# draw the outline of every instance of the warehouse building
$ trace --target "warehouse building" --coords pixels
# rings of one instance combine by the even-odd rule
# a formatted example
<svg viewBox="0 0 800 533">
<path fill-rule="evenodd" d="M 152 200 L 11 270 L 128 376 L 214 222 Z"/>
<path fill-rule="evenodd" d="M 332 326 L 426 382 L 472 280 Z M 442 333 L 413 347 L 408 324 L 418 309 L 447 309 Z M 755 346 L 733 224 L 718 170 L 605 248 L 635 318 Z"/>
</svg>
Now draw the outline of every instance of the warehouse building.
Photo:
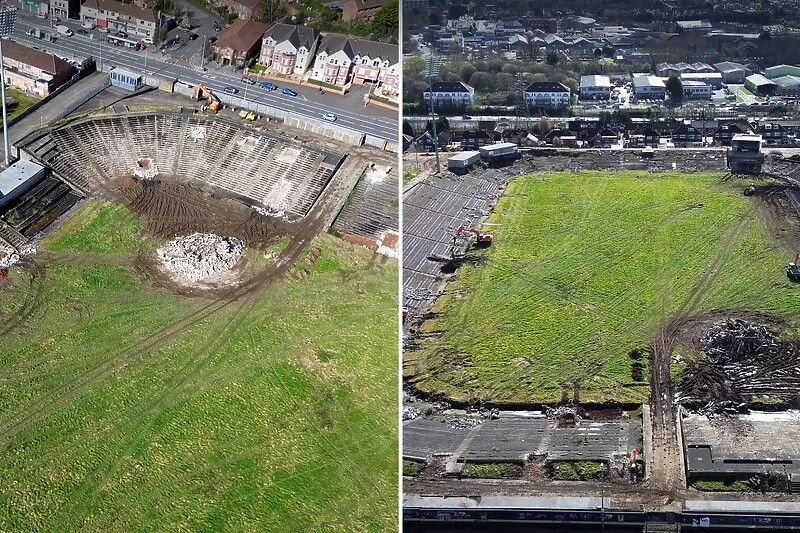
<svg viewBox="0 0 800 533">
<path fill-rule="evenodd" d="M 609 76 L 592 75 L 587 76 L 582 76 L 580 80 L 579 99 L 584 100 L 606 100 L 610 99 L 611 89 L 611 84 Z"/>
<path fill-rule="evenodd" d="M 775 94 L 778 86 L 771 80 L 760 74 L 754 74 L 747 77 L 744 84 L 746 88 L 756 95 L 761 96 L 770 96 Z"/>
<path fill-rule="evenodd" d="M 637 99 L 648 99 L 663 100 L 665 97 L 666 92 L 664 80 L 656 76 L 635 76 L 632 81 L 634 94 Z"/>
<path fill-rule="evenodd" d="M 713 92 L 713 88 L 709 85 L 700 81 L 684 81 L 683 86 L 684 94 L 687 99 L 711 99 Z"/>
</svg>

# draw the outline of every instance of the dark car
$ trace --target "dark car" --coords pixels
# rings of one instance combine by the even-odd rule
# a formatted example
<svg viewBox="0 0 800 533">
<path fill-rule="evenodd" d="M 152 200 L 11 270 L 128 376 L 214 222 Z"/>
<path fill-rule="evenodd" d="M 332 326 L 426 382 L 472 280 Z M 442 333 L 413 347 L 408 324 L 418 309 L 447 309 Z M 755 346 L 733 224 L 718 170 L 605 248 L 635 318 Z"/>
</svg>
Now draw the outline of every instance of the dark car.
<svg viewBox="0 0 800 533">
<path fill-rule="evenodd" d="M 213 44 L 214 43 L 217 41 L 217 37 L 215 36 L 213 36 L 208 39 L 209 43 Z"/>
<path fill-rule="evenodd" d="M 88 35 L 88 31 L 82 28 L 79 28 L 75 30 L 76 33 L 82 35 Z"/>
<path fill-rule="evenodd" d="M 189 40 L 196 40 L 199 36 L 198 34 L 194 33 L 190 33 L 188 36 Z"/>
<path fill-rule="evenodd" d="M 278 89 L 277 85 L 274 84 L 270 82 L 265 81 L 260 83 L 260 87 L 267 90 L 274 90 Z"/>
<path fill-rule="evenodd" d="M 223 89 L 223 93 L 224 92 L 228 94 L 236 94 L 238 93 L 238 89 L 237 88 L 228 86 Z"/>
<path fill-rule="evenodd" d="M 119 32 L 115 32 L 113 35 L 117 37 L 126 38 L 128 37 L 128 34 L 122 31 L 117 31 Z"/>
<path fill-rule="evenodd" d="M 282 92 L 285 95 L 294 97 L 298 95 L 298 93 L 297 92 L 293 90 L 288 88 L 284 88 Z"/>
</svg>

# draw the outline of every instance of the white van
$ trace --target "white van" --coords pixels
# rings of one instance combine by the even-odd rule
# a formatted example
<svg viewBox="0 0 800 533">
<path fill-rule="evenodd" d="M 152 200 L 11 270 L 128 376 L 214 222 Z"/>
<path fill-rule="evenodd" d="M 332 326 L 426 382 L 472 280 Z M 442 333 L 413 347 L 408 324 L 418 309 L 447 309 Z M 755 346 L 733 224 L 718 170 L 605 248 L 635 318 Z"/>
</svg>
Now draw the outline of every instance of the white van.
<svg viewBox="0 0 800 533">
<path fill-rule="evenodd" d="M 95 28 L 95 24 L 91 21 L 87 20 L 84 20 L 81 24 L 82 27 L 89 30 L 93 30 Z"/>
<path fill-rule="evenodd" d="M 74 32 L 65 25 L 61 24 L 59 24 L 54 26 L 54 29 L 60 34 L 70 37 L 74 35 Z"/>
</svg>

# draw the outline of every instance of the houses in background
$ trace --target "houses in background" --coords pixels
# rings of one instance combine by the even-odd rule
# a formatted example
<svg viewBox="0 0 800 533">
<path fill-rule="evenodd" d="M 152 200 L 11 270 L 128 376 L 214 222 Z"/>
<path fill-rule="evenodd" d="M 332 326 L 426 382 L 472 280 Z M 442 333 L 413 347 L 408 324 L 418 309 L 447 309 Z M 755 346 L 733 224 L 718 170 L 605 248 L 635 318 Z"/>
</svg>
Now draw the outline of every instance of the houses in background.
<svg viewBox="0 0 800 533">
<path fill-rule="evenodd" d="M 348 83 L 378 86 L 386 97 L 393 98 L 399 96 L 401 67 L 398 46 L 393 44 L 336 36 L 329 36 L 322 39 L 317 52 L 310 78 L 315 80 L 334 85 L 342 86 Z"/>
<path fill-rule="evenodd" d="M 40 97 L 46 97 L 71 78 L 74 72 L 73 66 L 56 55 L 28 47 L 11 40 L 5 40 L 3 48 L 3 63 L 5 67 L 5 77 L 7 83 L 24 91 Z"/>
<path fill-rule="evenodd" d="M 159 20 L 156 10 L 149 8 L 141 7 L 134 4 L 128 4 L 111 0 L 86 0 L 80 7 L 80 18 L 82 22 L 89 22 L 100 28 L 107 28 L 111 33 L 120 31 L 139 39 L 148 44 L 154 44 Z"/>
<path fill-rule="evenodd" d="M 292 74 L 301 75 L 305 74 L 312 62 L 320 39 L 320 31 L 315 29 L 279 23 L 275 23 L 263 33 L 259 58 L 259 63 L 282 75 L 288 75 Z"/>
<path fill-rule="evenodd" d="M 462 82 L 435 82 L 423 92 L 424 101 L 429 104 L 432 99 L 435 106 L 439 106 L 451 109 L 462 109 L 474 104 L 475 92 L 474 88 Z"/>
<path fill-rule="evenodd" d="M 238 19 L 220 33 L 213 47 L 213 55 L 220 64 L 225 65 L 243 66 L 251 59 L 258 56 L 261 50 L 262 38 L 268 29 L 269 25 L 246 19 Z"/>
<path fill-rule="evenodd" d="M 571 102 L 571 89 L 562 83 L 556 82 L 534 82 L 527 87 L 523 93 L 523 98 L 526 104 L 545 109 L 556 110 L 560 110 L 569 106 Z"/>
</svg>

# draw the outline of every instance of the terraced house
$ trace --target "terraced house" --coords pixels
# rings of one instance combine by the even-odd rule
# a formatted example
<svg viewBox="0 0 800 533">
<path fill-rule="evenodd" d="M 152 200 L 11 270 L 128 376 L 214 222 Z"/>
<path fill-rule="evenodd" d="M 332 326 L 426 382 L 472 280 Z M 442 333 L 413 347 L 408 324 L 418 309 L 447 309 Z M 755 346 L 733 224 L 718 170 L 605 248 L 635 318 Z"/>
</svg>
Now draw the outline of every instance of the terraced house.
<svg viewBox="0 0 800 533">
<path fill-rule="evenodd" d="M 326 36 L 320 44 L 310 78 L 326 83 L 341 86 L 351 83 L 359 85 L 370 85 L 376 88 L 376 91 L 391 99 L 399 97 L 400 81 L 400 70 L 399 47 L 395 44 L 336 36 Z"/>
<path fill-rule="evenodd" d="M 80 6 L 80 18 L 82 22 L 88 21 L 100 28 L 106 28 L 111 32 L 121 31 L 139 38 L 147 44 L 153 44 L 159 20 L 155 10 L 131 4 L 126 4 L 112 0 L 87 0 Z"/>
<path fill-rule="evenodd" d="M 261 49 L 258 62 L 279 74 L 288 75 L 292 74 L 301 75 L 306 73 L 310 66 L 320 40 L 320 33 L 317 29 L 279 23 L 275 23 L 267 29 L 262 38 Z"/>
</svg>

